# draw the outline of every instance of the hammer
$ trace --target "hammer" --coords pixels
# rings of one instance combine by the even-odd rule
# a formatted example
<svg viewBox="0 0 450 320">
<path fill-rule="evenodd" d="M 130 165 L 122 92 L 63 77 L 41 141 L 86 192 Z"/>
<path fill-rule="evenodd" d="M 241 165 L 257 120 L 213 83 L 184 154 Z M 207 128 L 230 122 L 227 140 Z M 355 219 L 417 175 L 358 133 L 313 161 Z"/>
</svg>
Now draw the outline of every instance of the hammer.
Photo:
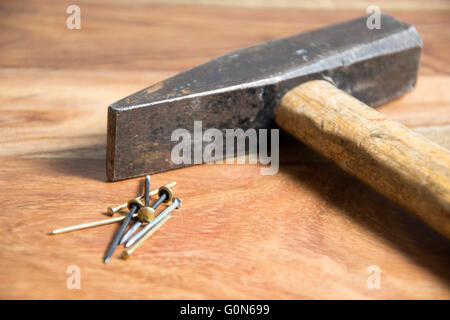
<svg viewBox="0 0 450 320">
<path fill-rule="evenodd" d="M 393 201 L 407 209 L 446 237 L 450 239 L 450 152 L 371 108 L 397 98 L 414 87 L 418 71 L 422 42 L 415 28 L 388 15 L 381 14 L 379 29 L 369 29 L 366 24 L 367 16 L 309 32 L 268 42 L 226 54 L 133 94 L 111 105 L 108 110 L 107 157 L 107 177 L 112 181 L 178 168 L 187 164 L 175 164 L 170 161 L 172 143 L 170 134 L 177 128 L 192 128 L 195 120 L 202 120 L 205 127 L 221 129 L 230 128 L 271 128 L 277 125 Z"/>
</svg>

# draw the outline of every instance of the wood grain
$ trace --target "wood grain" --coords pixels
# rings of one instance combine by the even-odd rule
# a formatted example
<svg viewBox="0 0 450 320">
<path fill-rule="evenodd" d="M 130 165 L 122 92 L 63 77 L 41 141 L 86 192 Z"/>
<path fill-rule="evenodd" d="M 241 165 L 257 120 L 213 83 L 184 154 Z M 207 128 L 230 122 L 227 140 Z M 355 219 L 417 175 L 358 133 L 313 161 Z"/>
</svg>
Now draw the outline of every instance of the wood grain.
<svg viewBox="0 0 450 320">
<path fill-rule="evenodd" d="M 296 33 L 362 15 L 360 10 L 325 11 L 317 10 L 169 6 L 140 3 L 78 1 L 82 11 L 82 29 L 70 31 L 65 28 L 65 3 L 45 1 L 2 1 L 0 5 L 0 201 L 4 204 L 0 217 L 3 241 L 0 251 L 0 298 L 119 298 L 214 298 L 357 298 L 370 299 L 393 298 L 450 298 L 450 242 L 418 220 L 287 135 L 281 138 L 281 166 L 277 176 L 261 176 L 257 165 L 202 165 L 151 176 L 153 186 L 177 180 L 176 195 L 183 199 L 183 206 L 164 227 L 138 249 L 128 261 L 119 260 L 119 248 L 108 265 L 102 264 L 102 257 L 117 226 L 108 226 L 56 236 L 47 236 L 47 232 L 55 228 L 105 218 L 107 205 L 116 205 L 136 195 L 142 187 L 139 179 L 106 184 L 105 170 L 106 106 L 124 96 L 222 53 L 259 42 Z M 450 44 L 448 12 L 387 11 L 417 26 L 425 45 L 417 88 L 403 98 L 381 108 L 382 112 L 416 130 L 425 131 L 439 143 L 445 143 L 450 123 L 450 60 L 447 56 Z M 70 264 L 81 267 L 81 290 L 68 290 L 66 269 Z M 368 290 L 366 268 L 376 264 L 382 269 L 380 290 Z"/>
<path fill-rule="evenodd" d="M 229 0 L 225 1 L 209 0 L 140 0 L 141 2 L 148 3 L 170 4 L 177 5 L 195 5 L 216 6 L 239 7 L 262 8 L 306 9 L 335 10 L 358 10 L 365 11 L 370 5 L 374 5 L 374 1 L 364 0 L 355 1 L 351 0 L 320 1 L 303 1 L 281 0 Z M 375 4 L 384 10 L 422 11 L 433 10 L 450 11 L 450 5 L 448 1 L 442 0 L 430 0 L 425 2 L 420 0 L 399 0 L 395 1 L 383 0 L 378 0 Z"/>
</svg>

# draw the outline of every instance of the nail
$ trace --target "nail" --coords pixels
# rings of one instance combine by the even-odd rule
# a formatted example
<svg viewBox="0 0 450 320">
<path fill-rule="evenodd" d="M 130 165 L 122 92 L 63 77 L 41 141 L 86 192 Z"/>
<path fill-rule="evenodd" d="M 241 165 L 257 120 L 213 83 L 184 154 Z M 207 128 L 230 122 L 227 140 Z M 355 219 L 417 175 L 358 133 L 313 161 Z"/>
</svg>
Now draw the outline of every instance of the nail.
<svg viewBox="0 0 450 320">
<path fill-rule="evenodd" d="M 138 218 L 139 220 L 134 223 L 121 239 L 120 244 L 125 243 L 137 230 L 141 226 L 143 222 L 149 222 L 153 220 L 155 216 L 155 211 L 162 202 L 168 202 L 172 200 L 173 196 L 173 192 L 169 187 L 165 186 L 161 186 L 158 191 L 159 198 L 156 201 L 151 207 L 144 207 L 138 210 Z"/>
<path fill-rule="evenodd" d="M 135 250 L 147 239 L 152 235 L 169 220 L 172 216 L 171 214 L 168 214 L 148 232 L 134 244 L 134 245 L 127 249 L 122 252 L 122 258 L 124 259 L 128 259 Z"/>
<path fill-rule="evenodd" d="M 128 248 L 141 238 L 150 230 L 172 211 L 177 208 L 181 207 L 182 200 L 179 198 L 174 198 L 172 203 L 157 216 L 156 216 L 154 220 L 153 220 L 145 226 L 132 237 L 130 238 L 126 244 L 127 249 Z"/>
<path fill-rule="evenodd" d="M 108 214 L 112 216 L 113 215 L 118 212 L 126 208 L 127 208 L 127 203 L 129 202 L 127 202 L 115 207 L 109 207 L 107 208 Z M 158 194 L 159 189 L 154 189 L 156 190 L 151 191 L 149 195 L 152 196 Z M 177 183 L 178 182 L 173 182 L 166 185 L 165 186 L 170 188 L 174 187 Z M 144 195 L 142 195 L 134 199 L 141 200 L 144 198 Z"/>
<path fill-rule="evenodd" d="M 104 262 L 105 263 L 109 262 L 110 259 L 114 251 L 114 250 L 118 244 L 120 239 L 126 228 L 130 222 L 134 213 L 143 205 L 137 200 L 133 199 L 129 201 L 129 203 L 128 207 L 130 211 L 124 220 L 120 228 L 114 237 L 105 255 Z"/>
<path fill-rule="evenodd" d="M 115 223 L 122 221 L 127 217 L 125 216 L 122 216 L 118 217 L 91 222 L 81 224 L 67 227 L 53 230 L 48 233 L 50 235 L 60 234 L 74 231 L 86 229 L 110 224 Z M 158 194 L 158 193 L 161 188 L 150 191 L 150 195 L 154 195 Z M 173 182 L 162 187 L 174 187 L 177 183 L 178 182 Z M 136 198 L 132 200 L 138 200 L 143 197 L 143 196 Z M 134 215 L 133 213 L 133 218 L 137 217 L 137 213 L 135 213 Z M 125 206 L 129 203 L 126 203 L 125 205 Z"/>
<path fill-rule="evenodd" d="M 125 219 L 127 217 L 125 216 L 120 216 L 118 217 L 96 221 L 97 222 L 92 222 L 76 225 L 64 228 L 56 229 L 48 233 L 51 235 L 65 233 L 94 227 L 106 225 L 119 222 Z M 137 214 L 134 214 L 135 217 L 137 217 Z"/>
</svg>

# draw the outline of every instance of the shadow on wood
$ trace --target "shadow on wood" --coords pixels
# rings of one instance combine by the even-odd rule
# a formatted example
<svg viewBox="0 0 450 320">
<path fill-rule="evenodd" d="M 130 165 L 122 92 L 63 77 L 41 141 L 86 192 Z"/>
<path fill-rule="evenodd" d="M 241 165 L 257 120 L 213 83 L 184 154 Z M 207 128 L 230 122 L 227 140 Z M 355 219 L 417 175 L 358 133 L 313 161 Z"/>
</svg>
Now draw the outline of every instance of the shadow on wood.
<svg viewBox="0 0 450 320">
<path fill-rule="evenodd" d="M 351 219 L 386 242 L 392 247 L 404 252 L 415 263 L 423 266 L 450 284 L 450 261 L 448 257 L 450 253 L 450 241 L 442 236 L 415 217 L 348 174 L 331 162 L 325 162 L 313 164 L 309 163 L 306 170 L 296 162 L 285 163 L 280 164 L 280 173 L 287 174 L 295 178 L 298 184 L 311 190 L 318 195 L 330 206 L 334 207 Z M 280 158 L 291 157 L 282 148 Z"/>
</svg>

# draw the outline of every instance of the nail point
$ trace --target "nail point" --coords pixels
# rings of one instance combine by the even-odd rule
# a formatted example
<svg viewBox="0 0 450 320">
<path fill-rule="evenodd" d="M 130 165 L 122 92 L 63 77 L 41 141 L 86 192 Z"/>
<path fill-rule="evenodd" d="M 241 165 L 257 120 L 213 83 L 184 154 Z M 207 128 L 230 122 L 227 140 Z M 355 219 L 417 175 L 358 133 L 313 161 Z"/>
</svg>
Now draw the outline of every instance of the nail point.
<svg viewBox="0 0 450 320">
<path fill-rule="evenodd" d="M 133 245 L 134 242 L 132 242 L 128 241 L 125 245 L 126 248 L 128 248 L 132 245 Z"/>
</svg>

